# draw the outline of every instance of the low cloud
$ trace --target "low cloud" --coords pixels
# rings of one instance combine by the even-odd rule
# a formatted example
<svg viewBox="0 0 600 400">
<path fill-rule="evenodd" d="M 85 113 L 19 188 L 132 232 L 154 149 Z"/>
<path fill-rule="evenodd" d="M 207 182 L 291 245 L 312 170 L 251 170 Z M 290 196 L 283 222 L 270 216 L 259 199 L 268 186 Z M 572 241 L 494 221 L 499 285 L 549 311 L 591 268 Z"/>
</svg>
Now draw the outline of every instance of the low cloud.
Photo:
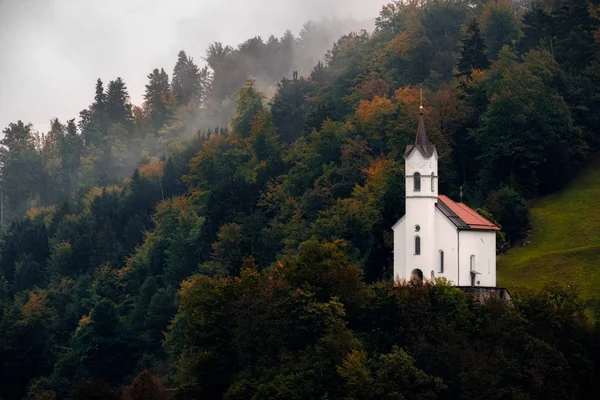
<svg viewBox="0 0 600 400">
<path fill-rule="evenodd" d="M 225 2 L 217 0 L 113 0 L 91 1 L 49 0 L 0 0 L 0 130 L 18 119 L 33 123 L 36 129 L 46 131 L 51 117 L 57 117 L 62 120 L 77 117 L 80 110 L 92 102 L 95 79 L 102 78 L 106 83 L 120 75 L 127 84 L 134 104 L 141 104 L 147 74 L 155 68 L 162 68 L 171 73 L 179 49 L 184 49 L 200 64 L 208 45 L 215 41 L 234 46 L 250 37 L 259 35 L 266 39 L 271 33 L 281 37 L 288 28 L 296 35 L 307 20 L 335 17 L 373 20 L 387 0 L 230 0 Z"/>
</svg>

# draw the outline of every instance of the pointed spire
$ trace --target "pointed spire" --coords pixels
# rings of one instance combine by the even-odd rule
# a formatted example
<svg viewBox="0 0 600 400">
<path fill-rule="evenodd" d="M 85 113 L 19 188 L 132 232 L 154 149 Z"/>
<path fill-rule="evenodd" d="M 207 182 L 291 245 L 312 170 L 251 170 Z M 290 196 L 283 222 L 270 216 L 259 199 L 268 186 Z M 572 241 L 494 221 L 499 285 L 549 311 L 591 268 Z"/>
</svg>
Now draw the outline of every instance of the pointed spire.
<svg viewBox="0 0 600 400">
<path fill-rule="evenodd" d="M 424 115 L 423 98 L 422 87 L 420 90 L 420 108 L 419 106 L 420 114 L 418 124 L 417 134 L 416 136 L 415 145 L 432 145 L 429 141 L 426 133 L 423 115 Z"/>
<path fill-rule="evenodd" d="M 423 114 L 422 110 L 419 117 L 417 133 L 416 136 L 415 145 L 423 145 L 427 146 L 432 144 L 431 143 L 428 138 L 426 132 Z"/>
<path fill-rule="evenodd" d="M 405 153 L 405 157 L 416 147 L 423 155 L 428 158 L 432 156 L 434 152 L 435 147 L 429 140 L 426 132 L 424 120 L 424 114 L 423 99 L 422 90 L 421 88 L 420 97 L 420 112 L 417 131 L 415 142 L 415 146 L 407 146 Z"/>
</svg>

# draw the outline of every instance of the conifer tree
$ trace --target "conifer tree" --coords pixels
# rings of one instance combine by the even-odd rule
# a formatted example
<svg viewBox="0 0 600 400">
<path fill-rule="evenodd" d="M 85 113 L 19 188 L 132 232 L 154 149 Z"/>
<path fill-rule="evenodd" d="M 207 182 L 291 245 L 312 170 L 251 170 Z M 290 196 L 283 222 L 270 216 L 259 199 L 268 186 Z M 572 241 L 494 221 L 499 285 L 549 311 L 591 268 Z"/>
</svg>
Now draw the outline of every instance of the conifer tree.
<svg viewBox="0 0 600 400">
<path fill-rule="evenodd" d="M 492 60 L 499 59 L 499 54 L 503 46 L 507 45 L 511 46 L 519 37 L 519 23 L 517 16 L 513 10 L 513 5 L 509 2 L 502 1 L 498 2 L 490 2 L 483 11 L 481 20 L 482 34 L 486 44 L 488 57 Z"/>
<path fill-rule="evenodd" d="M 554 38 L 552 38 L 554 29 L 552 17 L 549 12 L 545 10 L 543 4 L 534 4 L 531 9 L 526 12 L 523 16 L 523 35 L 519 42 L 519 50 L 521 54 L 523 54 L 532 49 L 536 49 L 542 46 L 547 50 L 554 52 L 553 45 Z"/>
<path fill-rule="evenodd" d="M 174 96 L 180 105 L 184 105 L 193 100 L 198 100 L 202 97 L 201 90 L 202 86 L 201 81 L 201 72 L 198 67 L 188 55 L 183 50 L 178 53 L 178 59 L 173 72 L 172 87 Z"/>
<path fill-rule="evenodd" d="M 61 179 L 66 187 L 65 188 L 70 200 L 74 197 L 77 186 L 77 177 L 80 164 L 80 159 L 83 149 L 83 143 L 82 139 L 78 134 L 74 119 L 67 121 L 66 134 L 59 144 L 59 153 L 61 160 Z"/>
<path fill-rule="evenodd" d="M 80 112 L 80 120 L 78 125 L 84 140 L 88 145 L 94 145 L 98 144 L 101 138 L 105 136 L 108 128 L 108 123 L 106 114 L 107 98 L 104 88 L 103 83 L 101 79 L 97 79 L 95 90 L 94 102 L 86 109 Z"/>
<path fill-rule="evenodd" d="M 292 142 L 303 134 L 305 126 L 308 109 L 307 98 L 312 89 L 312 85 L 303 77 L 298 78 L 298 74 L 294 72 L 292 80 L 285 78 L 277 85 L 277 92 L 271 103 L 271 111 L 273 122 L 277 131 L 283 140 L 287 142 Z"/>
<path fill-rule="evenodd" d="M 225 46 L 220 42 L 211 43 L 206 51 L 206 57 L 205 59 L 208 64 L 213 70 L 217 71 L 220 65 L 224 62 L 225 58 L 233 52 L 233 49 L 229 46 Z"/>
<path fill-rule="evenodd" d="M 237 112 L 232 121 L 235 132 L 243 137 L 249 137 L 252 123 L 259 111 L 263 110 L 263 106 L 262 102 L 263 98 L 262 94 L 256 90 L 255 83 L 253 80 L 248 80 L 243 88 L 239 91 L 238 96 Z"/>
<path fill-rule="evenodd" d="M 24 124 L 21 120 L 16 123 L 12 123 L 2 132 L 4 136 L 0 142 L 0 163 L 2 167 L 0 179 L 3 195 L 7 200 L 4 204 L 5 217 L 19 217 L 29 207 L 29 201 L 36 197 L 40 192 L 42 178 L 44 174 L 42 159 L 36 147 L 36 135 L 31 124 Z"/>
<path fill-rule="evenodd" d="M 487 69 L 489 66 L 489 61 L 485 53 L 485 45 L 482 38 L 481 39 L 479 24 L 475 18 L 469 26 L 465 35 L 462 40 L 461 56 L 458 63 L 459 76 L 469 76 L 474 69 Z"/>
<path fill-rule="evenodd" d="M 104 110 L 106 106 L 107 98 L 106 94 L 105 94 L 102 80 L 98 77 L 96 84 L 94 101 L 95 109 L 99 111 Z"/>
<path fill-rule="evenodd" d="M 598 50 L 598 44 L 594 39 L 594 32 L 598 26 L 598 22 L 593 19 L 589 11 L 591 3 L 587 0 L 568 0 L 560 3 L 560 6 L 555 7 L 551 14 L 554 24 L 556 39 L 555 54 L 557 61 L 563 65 L 563 68 L 573 73 L 577 73 L 583 69 L 593 57 L 594 53 Z"/>
<path fill-rule="evenodd" d="M 144 97 L 145 101 L 145 105 L 151 117 L 154 130 L 157 131 L 161 129 L 164 124 L 168 122 L 172 115 L 171 102 L 171 89 L 168 74 L 163 70 L 154 69 L 152 73 L 148 75 L 149 82 L 146 86 L 146 91 Z"/>
<path fill-rule="evenodd" d="M 107 115 L 111 123 L 114 124 L 120 123 L 127 129 L 131 128 L 133 123 L 132 106 L 129 100 L 129 95 L 125 83 L 119 76 L 117 79 L 109 83 L 106 96 L 106 105 Z"/>
</svg>

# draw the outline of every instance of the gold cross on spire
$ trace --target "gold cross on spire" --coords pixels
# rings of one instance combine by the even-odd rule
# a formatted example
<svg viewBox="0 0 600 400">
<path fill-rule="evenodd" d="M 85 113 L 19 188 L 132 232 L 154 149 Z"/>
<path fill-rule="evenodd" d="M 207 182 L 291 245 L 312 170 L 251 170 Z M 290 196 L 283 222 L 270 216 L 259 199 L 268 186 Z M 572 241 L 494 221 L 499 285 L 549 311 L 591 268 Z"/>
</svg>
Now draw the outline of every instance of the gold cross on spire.
<svg viewBox="0 0 600 400">
<path fill-rule="evenodd" d="M 423 97 L 422 88 L 420 88 L 420 114 L 423 115 L 424 108 L 423 105 Z"/>
</svg>

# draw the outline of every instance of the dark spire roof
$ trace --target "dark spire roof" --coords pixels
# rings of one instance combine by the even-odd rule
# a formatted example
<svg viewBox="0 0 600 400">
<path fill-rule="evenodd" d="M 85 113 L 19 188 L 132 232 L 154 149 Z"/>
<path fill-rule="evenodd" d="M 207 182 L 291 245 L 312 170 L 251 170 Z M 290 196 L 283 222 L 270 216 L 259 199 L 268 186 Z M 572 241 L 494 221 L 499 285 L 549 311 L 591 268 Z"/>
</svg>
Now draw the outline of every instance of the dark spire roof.
<svg viewBox="0 0 600 400">
<path fill-rule="evenodd" d="M 416 147 L 421 153 L 424 157 L 428 158 L 432 156 L 436 147 L 429 140 L 427 136 L 423 115 L 423 108 L 421 105 L 417 132 L 416 136 L 415 145 L 408 145 L 405 151 L 404 155 L 408 156 L 412 150 Z"/>
</svg>

